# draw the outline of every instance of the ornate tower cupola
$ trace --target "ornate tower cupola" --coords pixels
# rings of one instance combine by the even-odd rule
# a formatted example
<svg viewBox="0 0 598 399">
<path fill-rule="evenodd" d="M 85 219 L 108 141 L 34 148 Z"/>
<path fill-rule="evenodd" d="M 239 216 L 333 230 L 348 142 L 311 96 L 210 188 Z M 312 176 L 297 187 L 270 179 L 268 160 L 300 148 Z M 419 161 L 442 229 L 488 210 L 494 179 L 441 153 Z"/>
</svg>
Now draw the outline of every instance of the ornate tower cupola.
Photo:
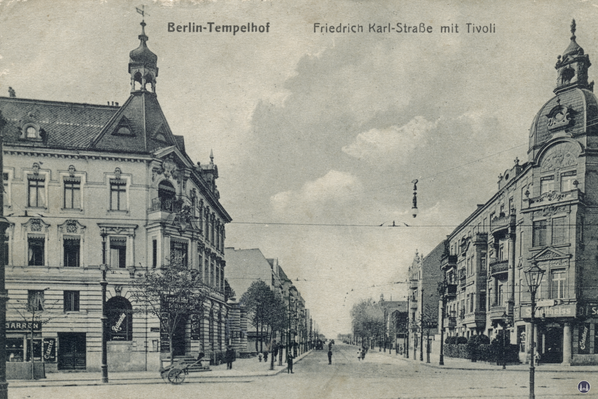
<svg viewBox="0 0 598 399">
<path fill-rule="evenodd" d="M 557 71 L 557 84 L 554 90 L 556 94 L 573 87 L 582 88 L 593 90 L 593 82 L 588 84 L 588 69 L 591 65 L 588 55 L 584 55 L 584 49 L 575 42 L 576 37 L 575 34 L 576 28 L 575 19 L 571 24 L 571 42 L 561 57 L 559 55 L 555 68 Z"/>
<path fill-rule="evenodd" d="M 139 35 L 140 43 L 139 47 L 131 51 L 129 55 L 130 59 L 128 69 L 131 76 L 131 92 L 150 92 L 155 93 L 156 77 L 158 76 L 157 57 L 147 46 L 148 37 L 145 34 L 144 29 L 146 25 L 143 19 L 141 23 L 142 29 L 142 33 Z"/>
</svg>

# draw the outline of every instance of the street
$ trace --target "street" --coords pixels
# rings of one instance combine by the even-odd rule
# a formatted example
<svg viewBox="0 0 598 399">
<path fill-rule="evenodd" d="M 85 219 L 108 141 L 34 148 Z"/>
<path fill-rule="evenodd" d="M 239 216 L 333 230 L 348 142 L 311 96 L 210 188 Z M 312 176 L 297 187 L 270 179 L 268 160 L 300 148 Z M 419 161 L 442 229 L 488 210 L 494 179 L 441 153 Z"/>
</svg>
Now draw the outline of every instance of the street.
<svg viewBox="0 0 598 399">
<path fill-rule="evenodd" d="M 526 398 L 529 392 L 527 372 L 508 370 L 468 370 L 442 369 L 404 359 L 399 355 L 370 351 L 362 362 L 357 359 L 357 347 L 346 345 L 334 345 L 332 365 L 328 365 L 327 351 L 314 351 L 295 365 L 294 374 L 283 372 L 275 376 L 265 377 L 208 378 L 189 380 L 180 385 L 172 385 L 156 380 L 156 384 L 105 385 L 79 386 L 9 388 L 9 399 L 86 398 L 141 398 L 145 399 L 164 398 L 193 398 L 197 397 L 216 398 L 268 398 L 303 399 L 338 398 L 349 399 L 372 398 L 458 398 L 469 397 L 498 398 Z M 591 376 L 576 372 L 536 372 L 536 398 L 555 398 L 578 397 L 577 384 L 581 379 L 590 380 Z"/>
</svg>

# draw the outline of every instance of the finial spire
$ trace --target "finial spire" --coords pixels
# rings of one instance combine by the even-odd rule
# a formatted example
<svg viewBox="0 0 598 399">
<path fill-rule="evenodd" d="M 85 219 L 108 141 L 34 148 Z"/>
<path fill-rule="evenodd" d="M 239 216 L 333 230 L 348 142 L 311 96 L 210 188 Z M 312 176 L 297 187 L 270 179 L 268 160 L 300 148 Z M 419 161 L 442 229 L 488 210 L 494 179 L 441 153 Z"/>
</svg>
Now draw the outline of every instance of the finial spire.
<svg viewBox="0 0 598 399">
<path fill-rule="evenodd" d="M 213 166 L 214 163 L 213 162 L 214 158 L 213 151 L 211 148 L 210 157 L 210 162 Z"/>
<path fill-rule="evenodd" d="M 575 34 L 576 28 L 576 24 L 575 19 L 572 19 L 571 28 L 571 34 L 572 32 L 571 40 L 575 40 L 576 38 Z"/>
</svg>

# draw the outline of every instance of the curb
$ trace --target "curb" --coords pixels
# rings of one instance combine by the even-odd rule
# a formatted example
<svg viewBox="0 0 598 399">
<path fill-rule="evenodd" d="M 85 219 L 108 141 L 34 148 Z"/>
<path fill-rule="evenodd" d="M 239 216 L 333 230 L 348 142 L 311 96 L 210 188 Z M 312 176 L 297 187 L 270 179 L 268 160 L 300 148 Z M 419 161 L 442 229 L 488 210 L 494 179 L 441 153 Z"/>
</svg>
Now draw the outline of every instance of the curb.
<svg viewBox="0 0 598 399">
<path fill-rule="evenodd" d="M 107 384 L 100 382 L 96 379 L 61 380 L 45 381 L 40 381 L 40 383 L 31 383 L 20 380 L 9 380 L 9 386 L 11 389 L 30 388 L 74 387 L 79 386 L 105 386 L 128 385 L 140 385 L 161 384 L 168 383 L 157 377 L 158 378 L 132 379 L 113 379 Z M 287 367 L 283 367 L 277 370 L 253 374 L 235 375 L 213 375 L 191 376 L 186 380 L 193 383 L 208 383 L 203 380 L 228 379 L 236 379 L 260 377 L 270 377 L 275 376 L 287 370 Z M 311 350 L 295 358 L 295 365 L 313 351 Z"/>
</svg>

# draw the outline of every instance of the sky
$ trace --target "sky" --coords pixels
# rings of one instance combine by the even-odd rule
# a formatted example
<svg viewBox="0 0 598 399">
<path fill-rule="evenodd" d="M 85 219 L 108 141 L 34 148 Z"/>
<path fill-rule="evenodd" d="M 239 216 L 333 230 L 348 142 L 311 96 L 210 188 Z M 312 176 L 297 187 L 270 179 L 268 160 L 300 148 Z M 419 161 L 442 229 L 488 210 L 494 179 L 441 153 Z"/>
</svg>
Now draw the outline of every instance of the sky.
<svg viewBox="0 0 598 399">
<path fill-rule="evenodd" d="M 233 219 L 226 229 L 226 247 L 259 248 L 267 258 L 277 258 L 304 298 L 321 332 L 331 337 L 351 331 L 350 309 L 354 303 L 365 298 L 405 299 L 407 271 L 416 253 L 426 255 L 470 214 L 496 192 L 498 175 L 513 166 L 515 158 L 527 162 L 528 130 L 536 113 L 552 96 L 556 81 L 555 62 L 569 44 L 571 19 L 577 20 L 577 41 L 593 59 L 598 52 L 598 1 L 400 1 L 146 1 L 148 46 L 158 57 L 157 96 L 173 133 L 184 136 L 188 153 L 194 161 L 208 162 L 211 150 L 218 168 L 221 202 Z M 0 0 L 0 95 L 7 95 L 10 85 L 18 97 L 99 104 L 115 101 L 123 104 L 129 96 L 128 53 L 139 45 L 140 2 L 119 0 L 29 1 Z M 266 33 L 215 32 L 216 25 L 253 25 L 269 27 Z M 169 32 L 168 26 L 194 24 L 209 28 L 212 21 L 213 32 Z M 315 26 L 355 26 L 356 33 L 323 32 Z M 418 179 L 418 217 L 411 217 L 413 179 Z M 441 32 L 441 26 L 453 27 L 452 32 Z M 590 81 L 598 75 L 590 68 Z M 388 26 L 393 30 L 376 32 Z"/>
</svg>

